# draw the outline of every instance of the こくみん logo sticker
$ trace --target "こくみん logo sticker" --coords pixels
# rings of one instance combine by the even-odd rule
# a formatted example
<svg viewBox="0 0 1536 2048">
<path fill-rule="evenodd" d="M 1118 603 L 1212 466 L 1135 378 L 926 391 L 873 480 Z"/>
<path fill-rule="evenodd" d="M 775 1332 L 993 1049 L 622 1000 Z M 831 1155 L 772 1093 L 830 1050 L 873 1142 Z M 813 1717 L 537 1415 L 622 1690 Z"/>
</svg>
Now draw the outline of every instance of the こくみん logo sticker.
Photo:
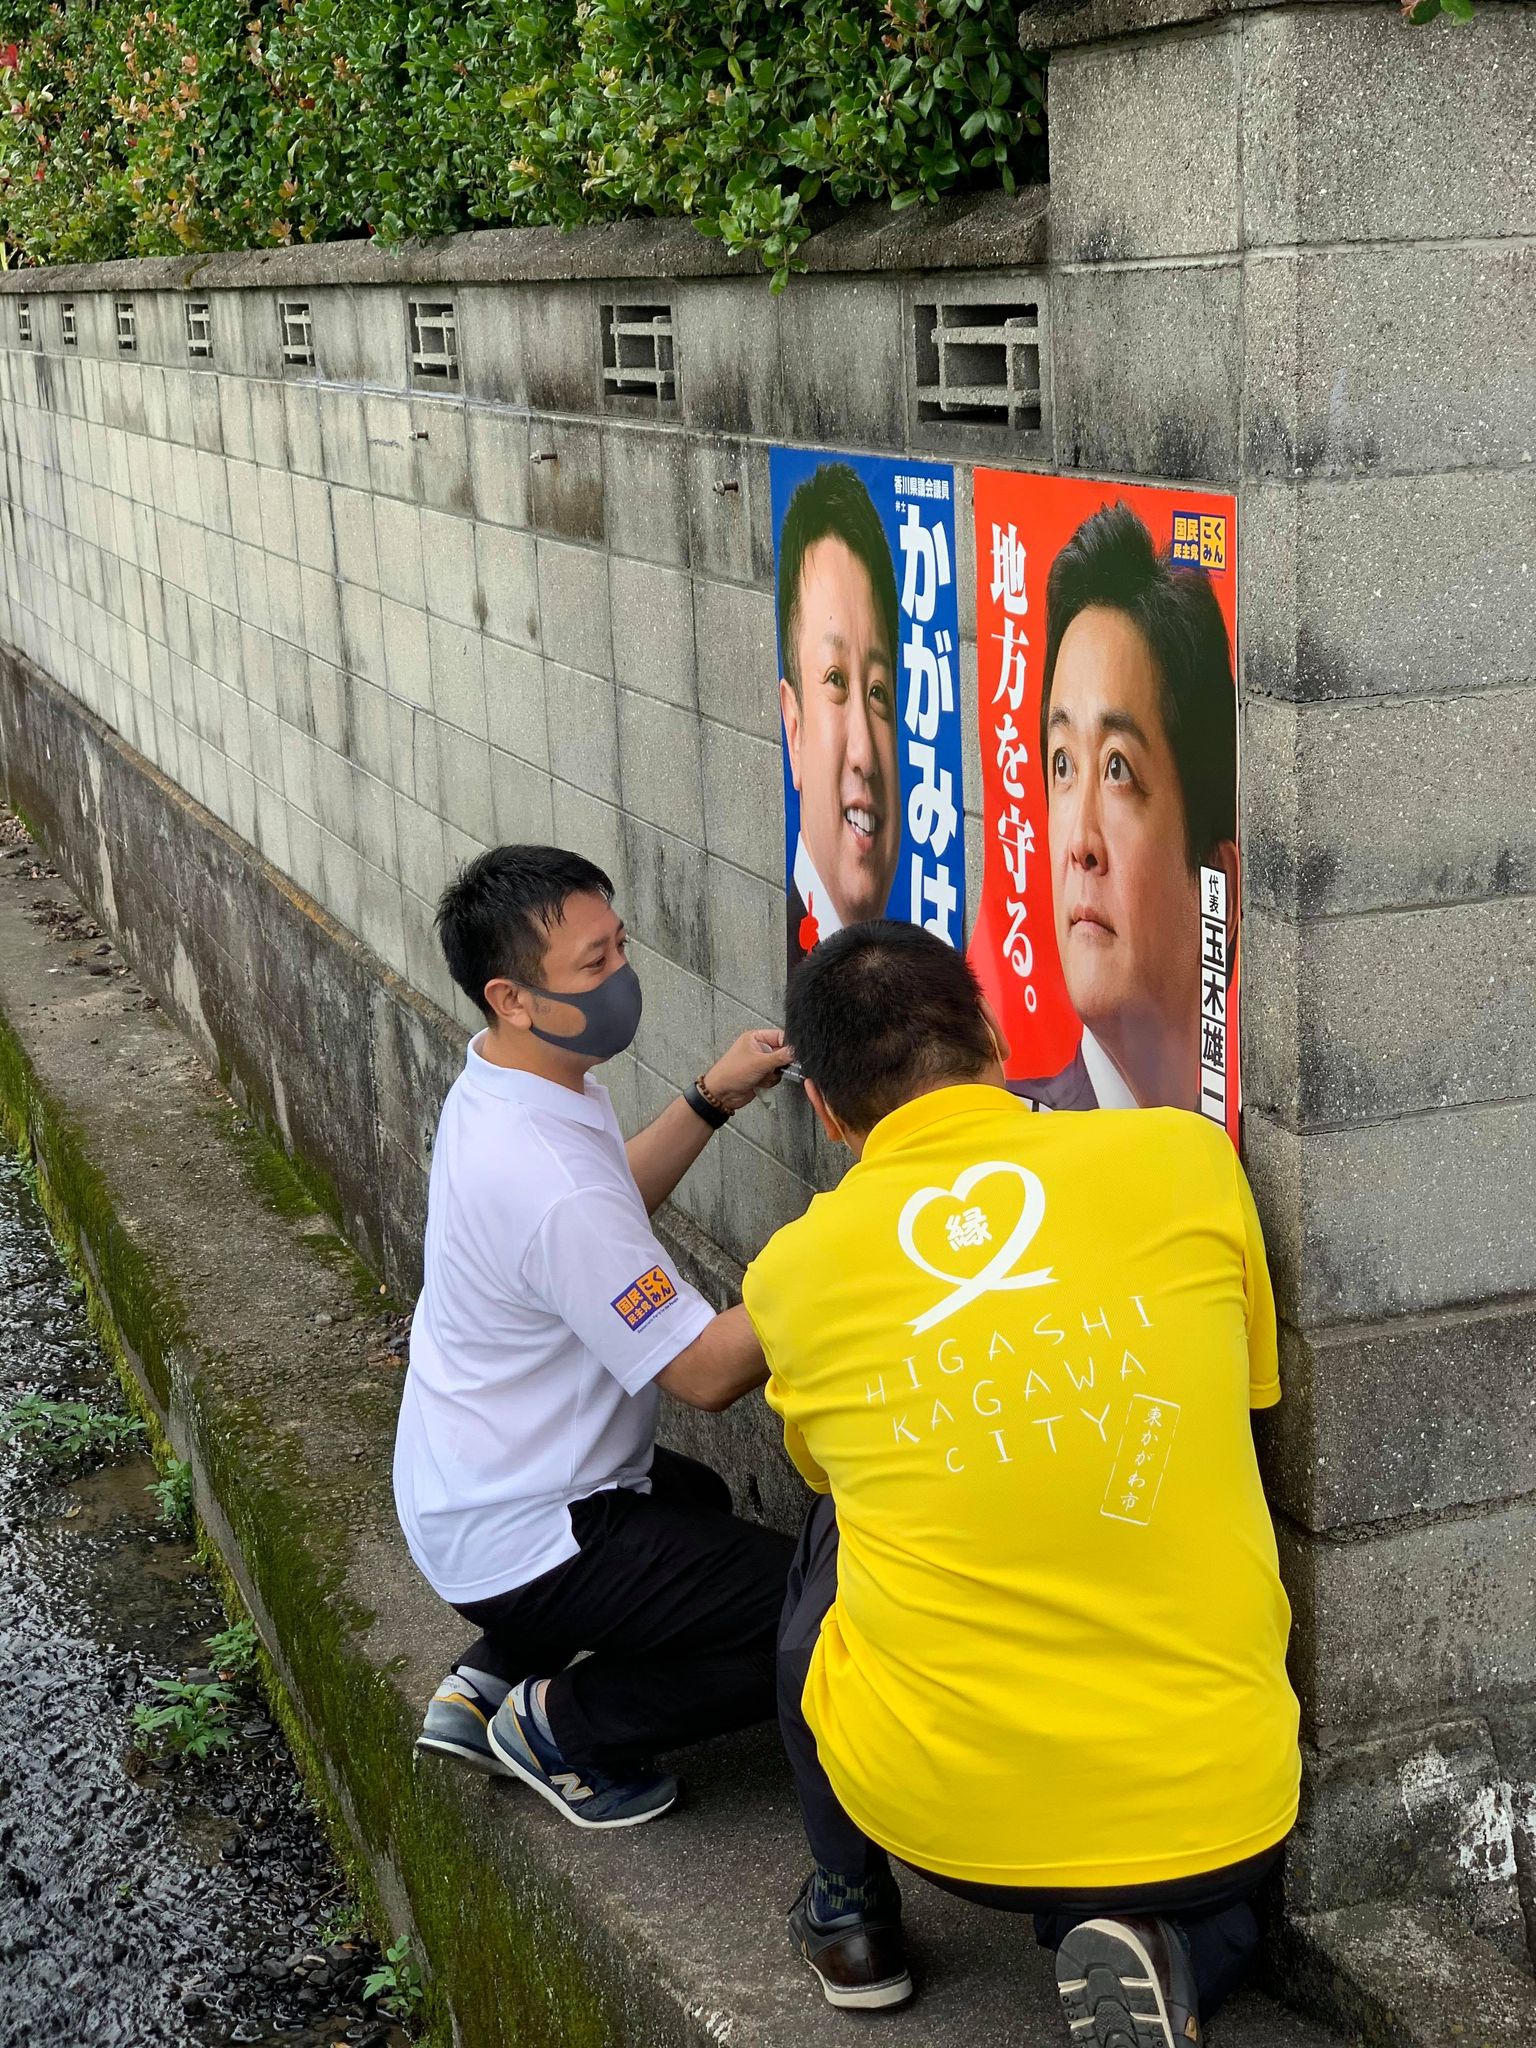
<svg viewBox="0 0 1536 2048">
<path fill-rule="evenodd" d="M 658 1265 L 644 1272 L 614 1299 L 611 1305 L 631 1330 L 638 1330 L 655 1314 L 676 1299 L 676 1288 L 664 1269 Z"/>
</svg>

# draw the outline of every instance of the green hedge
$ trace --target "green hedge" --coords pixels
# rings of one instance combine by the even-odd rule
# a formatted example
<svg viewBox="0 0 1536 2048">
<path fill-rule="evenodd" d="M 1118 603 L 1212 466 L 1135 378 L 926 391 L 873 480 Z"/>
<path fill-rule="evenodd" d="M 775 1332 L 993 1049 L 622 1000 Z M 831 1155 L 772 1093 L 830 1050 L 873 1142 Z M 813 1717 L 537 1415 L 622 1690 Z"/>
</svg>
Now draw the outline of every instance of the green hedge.
<svg viewBox="0 0 1536 2048">
<path fill-rule="evenodd" d="M 10 261 L 55 262 L 375 235 L 387 241 L 489 224 L 583 224 L 639 214 L 687 216 L 734 251 L 757 250 L 781 286 L 803 238 L 833 206 L 882 195 L 898 208 L 952 190 L 1043 176 L 1043 66 L 1019 50 L 1014 0 L 517 0 L 289 0 L 243 7 L 233 0 L 43 5 L 0 6 L 0 58 L 9 88 L 10 120 L 0 151 L 0 209 Z"/>
</svg>

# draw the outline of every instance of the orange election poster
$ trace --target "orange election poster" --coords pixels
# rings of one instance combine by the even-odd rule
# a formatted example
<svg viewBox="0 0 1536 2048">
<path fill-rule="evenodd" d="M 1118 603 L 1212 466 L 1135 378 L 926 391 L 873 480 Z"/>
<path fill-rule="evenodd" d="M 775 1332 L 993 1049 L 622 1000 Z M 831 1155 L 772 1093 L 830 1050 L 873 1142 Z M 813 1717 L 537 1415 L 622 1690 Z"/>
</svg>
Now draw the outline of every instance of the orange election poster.
<svg viewBox="0 0 1536 2048">
<path fill-rule="evenodd" d="M 1235 500 L 1224 494 L 977 469 L 974 476 L 979 704 L 985 840 L 982 890 L 969 959 L 1010 1040 L 1009 1081 L 1044 1108 L 1175 1106 L 1203 1112 L 1238 1137 L 1238 918 Z"/>
</svg>

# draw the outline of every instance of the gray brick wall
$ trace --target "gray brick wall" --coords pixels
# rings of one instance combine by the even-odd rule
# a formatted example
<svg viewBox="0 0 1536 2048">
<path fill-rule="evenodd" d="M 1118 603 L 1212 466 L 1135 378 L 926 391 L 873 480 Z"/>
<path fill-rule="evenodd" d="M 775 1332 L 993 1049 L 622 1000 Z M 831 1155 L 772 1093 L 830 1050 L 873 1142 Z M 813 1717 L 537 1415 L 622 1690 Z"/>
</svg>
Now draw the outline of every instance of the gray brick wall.
<svg viewBox="0 0 1536 2048">
<path fill-rule="evenodd" d="M 608 866 L 635 934 L 648 1008 L 634 1056 L 612 1070 L 622 1115 L 636 1121 L 692 1076 L 722 1039 L 781 1014 L 783 834 L 766 437 L 891 450 L 907 432 L 905 313 L 900 279 L 807 281 L 780 304 L 755 277 L 676 284 L 457 286 L 463 383 L 451 397 L 410 390 L 405 292 L 389 285 L 198 288 L 212 303 L 213 357 L 192 367 L 176 290 L 72 288 L 81 343 L 63 348 L 56 292 L 40 301 L 34 348 L 18 346 L 13 307 L 0 297 L 0 406 L 10 513 L 4 529 L 5 635 L 466 1028 L 477 1020 L 447 979 L 432 933 L 433 902 L 457 863 L 504 839 L 562 839 Z M 742 1260 L 832 1172 L 804 1102 L 788 1092 L 740 1117 L 683 1186 L 681 1205 L 728 1253 Z M 678 326 L 679 402 L 648 417 L 603 405 L 598 378 L 598 304 L 611 298 L 671 298 Z M 316 365 L 281 361 L 279 299 L 310 303 Z M 971 807 L 977 802 L 973 648 L 964 665 Z M 119 352 L 112 300 L 128 294 L 137 308 L 138 350 Z M 970 520 L 966 471 L 958 521 Z"/>
</svg>

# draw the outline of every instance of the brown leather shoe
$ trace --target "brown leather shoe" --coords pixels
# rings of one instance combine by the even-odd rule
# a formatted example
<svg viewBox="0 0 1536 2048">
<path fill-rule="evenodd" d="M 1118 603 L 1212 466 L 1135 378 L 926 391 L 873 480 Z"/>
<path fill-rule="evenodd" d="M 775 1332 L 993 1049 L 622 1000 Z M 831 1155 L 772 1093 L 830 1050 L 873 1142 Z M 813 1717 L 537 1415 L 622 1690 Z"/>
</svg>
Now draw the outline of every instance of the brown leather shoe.
<svg viewBox="0 0 1536 2048">
<path fill-rule="evenodd" d="M 1058 1993 L 1073 2041 L 1083 2048 L 1199 2048 L 1201 2036 L 1193 1973 L 1186 1951 L 1175 1929 L 1163 1918 L 1104 1917 L 1084 1921 L 1070 1931 L 1057 1950 L 1056 1975 Z"/>
<path fill-rule="evenodd" d="M 899 1914 L 848 1914 L 823 1927 L 811 1919 L 807 1898 L 813 1878 L 808 1877 L 790 1910 L 787 1923 L 794 1946 L 817 1975 L 828 2003 L 838 2008 L 872 2010 L 897 2006 L 912 1998 L 913 1987 L 907 1964 Z"/>
</svg>

